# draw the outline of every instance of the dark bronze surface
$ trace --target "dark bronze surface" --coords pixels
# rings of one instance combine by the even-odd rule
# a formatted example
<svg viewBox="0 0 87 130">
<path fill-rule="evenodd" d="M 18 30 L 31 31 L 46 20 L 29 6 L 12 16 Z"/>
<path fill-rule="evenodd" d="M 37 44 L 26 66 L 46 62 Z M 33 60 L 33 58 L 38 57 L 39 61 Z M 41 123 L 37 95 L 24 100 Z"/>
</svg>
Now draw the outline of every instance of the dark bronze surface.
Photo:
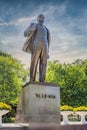
<svg viewBox="0 0 87 130">
<path fill-rule="evenodd" d="M 45 81 L 46 71 L 47 64 L 47 60 L 49 56 L 49 50 L 50 38 L 50 34 L 48 28 L 43 25 L 44 21 L 44 17 L 43 15 L 39 15 L 37 19 L 38 21 L 38 23 L 31 23 L 29 27 L 25 30 L 24 35 L 26 38 L 27 36 L 27 39 L 23 48 L 24 51 L 27 52 L 28 52 L 28 49 L 31 53 L 31 58 L 30 73 L 30 81 L 35 81 L 37 69 L 38 61 L 39 63 L 39 80 L 40 82 L 44 82 Z"/>
</svg>

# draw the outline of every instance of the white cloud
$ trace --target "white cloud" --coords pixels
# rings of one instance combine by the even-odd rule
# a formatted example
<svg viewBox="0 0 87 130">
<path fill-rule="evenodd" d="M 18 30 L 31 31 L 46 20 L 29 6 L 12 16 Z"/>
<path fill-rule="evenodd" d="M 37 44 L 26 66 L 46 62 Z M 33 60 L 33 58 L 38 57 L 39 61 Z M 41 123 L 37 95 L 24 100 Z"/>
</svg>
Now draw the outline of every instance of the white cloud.
<svg viewBox="0 0 87 130">
<path fill-rule="evenodd" d="M 30 22 L 36 19 L 36 16 L 32 16 L 28 17 L 21 17 L 9 23 L 9 24 L 17 26 L 22 26 L 22 25 Z"/>
<path fill-rule="evenodd" d="M 32 16 L 34 17 L 21 17 L 15 20 L 9 22 L 5 22 L 1 21 L 0 24 L 0 26 L 11 26 L 9 25 L 13 26 L 11 25 L 16 26 L 22 26 L 23 24 L 31 22 L 33 20 L 35 20 L 36 16 Z"/>
</svg>

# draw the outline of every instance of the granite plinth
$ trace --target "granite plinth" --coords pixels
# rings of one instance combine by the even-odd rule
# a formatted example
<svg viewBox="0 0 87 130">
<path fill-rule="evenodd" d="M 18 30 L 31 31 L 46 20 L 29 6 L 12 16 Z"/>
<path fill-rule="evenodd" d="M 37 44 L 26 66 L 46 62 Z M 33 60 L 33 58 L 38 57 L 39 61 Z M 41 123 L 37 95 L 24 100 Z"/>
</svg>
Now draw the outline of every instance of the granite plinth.
<svg viewBox="0 0 87 130">
<path fill-rule="evenodd" d="M 23 87 L 20 94 L 19 101 L 17 109 L 16 122 L 20 122 L 33 123 L 53 123 L 59 125 L 60 123 L 60 90 L 58 86 L 54 84 L 48 83 L 44 82 L 46 83 L 32 82 L 34 83 L 28 83 L 24 86 Z"/>
</svg>

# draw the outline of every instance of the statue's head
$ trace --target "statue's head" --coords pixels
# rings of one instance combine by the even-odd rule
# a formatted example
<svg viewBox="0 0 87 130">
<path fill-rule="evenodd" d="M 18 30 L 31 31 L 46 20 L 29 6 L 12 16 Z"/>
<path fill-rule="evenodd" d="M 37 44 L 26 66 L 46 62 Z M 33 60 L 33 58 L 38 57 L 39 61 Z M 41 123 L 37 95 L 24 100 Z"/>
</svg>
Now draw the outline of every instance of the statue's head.
<svg viewBox="0 0 87 130">
<path fill-rule="evenodd" d="M 43 14 L 39 14 L 41 15 L 38 15 L 37 20 L 39 23 L 43 24 L 45 19 L 45 18 Z"/>
</svg>

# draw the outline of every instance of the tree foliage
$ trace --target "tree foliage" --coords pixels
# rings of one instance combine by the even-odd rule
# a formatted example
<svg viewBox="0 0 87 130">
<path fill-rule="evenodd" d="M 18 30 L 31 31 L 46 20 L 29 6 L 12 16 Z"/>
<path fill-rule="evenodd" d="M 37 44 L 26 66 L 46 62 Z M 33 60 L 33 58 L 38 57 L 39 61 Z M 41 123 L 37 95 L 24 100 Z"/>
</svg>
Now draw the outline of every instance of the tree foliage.
<svg viewBox="0 0 87 130">
<path fill-rule="evenodd" d="M 70 64 L 62 64 L 57 61 L 51 62 L 49 62 L 48 67 L 47 73 L 46 80 L 50 82 L 54 82 L 57 83 L 60 88 L 61 96 L 61 105 L 67 105 L 65 104 L 73 106 L 87 105 L 87 60 L 83 60 L 77 59 L 74 63 Z"/>
<path fill-rule="evenodd" d="M 18 60 L 11 57 L 12 56 L 8 54 L 3 52 L 0 52 L 0 101 L 8 104 L 13 104 L 17 103 L 19 92 L 25 80 L 26 80 L 27 70 L 24 70 L 23 66 Z"/>
</svg>

